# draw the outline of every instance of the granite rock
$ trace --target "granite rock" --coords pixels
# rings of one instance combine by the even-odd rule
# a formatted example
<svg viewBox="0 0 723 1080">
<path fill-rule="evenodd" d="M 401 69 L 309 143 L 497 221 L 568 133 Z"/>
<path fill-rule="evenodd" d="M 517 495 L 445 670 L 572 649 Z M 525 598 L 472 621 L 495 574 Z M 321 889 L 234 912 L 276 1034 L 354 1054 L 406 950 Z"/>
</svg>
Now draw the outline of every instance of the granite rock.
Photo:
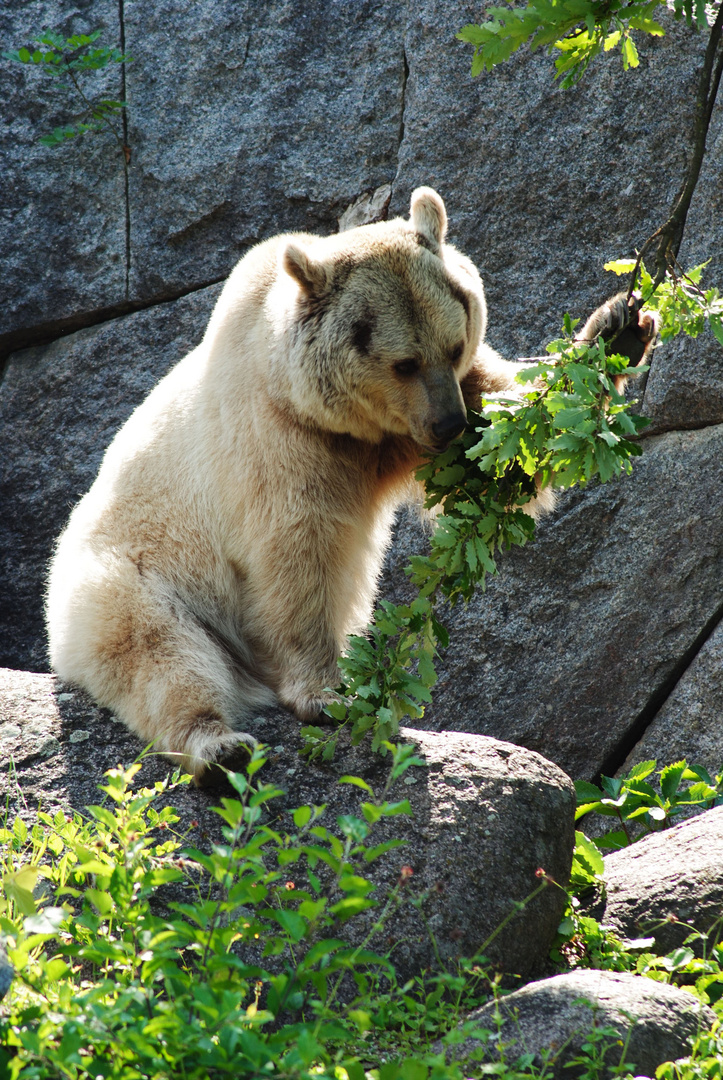
<svg viewBox="0 0 723 1080">
<path fill-rule="evenodd" d="M 614 1028 L 620 1037 L 609 1040 L 604 1062 L 610 1067 L 619 1064 L 623 1056 L 628 1069 L 639 1076 L 654 1076 L 656 1067 L 664 1062 L 681 1057 L 688 1052 L 690 1039 L 702 1028 L 710 1028 L 716 1014 L 687 991 L 631 974 L 592 970 L 580 970 L 528 984 L 498 1002 L 504 1021 L 500 1032 L 508 1061 L 526 1053 L 534 1056 L 534 1063 L 539 1067 L 546 1058 L 551 1080 L 576 1079 L 585 1067 L 571 1065 L 592 1026 Z M 481 1027 L 494 1030 L 494 1013 L 498 1006 L 494 1002 L 468 1016 Z M 470 1040 L 456 1048 L 460 1056 L 473 1050 L 479 1044 Z"/>
<path fill-rule="evenodd" d="M 596 919 L 619 936 L 630 939 L 652 936 L 655 940 L 654 952 L 663 955 L 680 946 L 693 929 L 705 934 L 712 930 L 717 941 L 716 927 L 723 911 L 723 806 L 719 806 L 665 831 L 649 835 L 627 847 L 605 856 L 604 895 L 589 909 Z M 704 944 L 699 941 L 692 946 L 700 955 Z"/>
</svg>

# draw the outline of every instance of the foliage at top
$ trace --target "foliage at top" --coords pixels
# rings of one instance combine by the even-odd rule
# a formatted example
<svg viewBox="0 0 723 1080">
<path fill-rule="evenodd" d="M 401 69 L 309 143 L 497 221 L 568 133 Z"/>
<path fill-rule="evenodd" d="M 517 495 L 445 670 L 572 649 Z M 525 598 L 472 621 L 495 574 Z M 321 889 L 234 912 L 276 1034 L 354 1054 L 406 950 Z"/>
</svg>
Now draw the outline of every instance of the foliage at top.
<svg viewBox="0 0 723 1080">
<path fill-rule="evenodd" d="M 681 332 L 695 338 L 705 330 L 706 322 L 718 342 L 723 346 L 723 298 L 716 287 L 702 289 L 701 280 L 707 261 L 685 272 L 675 264 L 664 281 L 657 285 L 641 260 L 623 259 L 606 263 L 604 268 L 619 275 L 635 273 L 643 296 L 649 309 L 658 311 L 661 316 L 661 340 L 663 344 Z"/>
<path fill-rule="evenodd" d="M 562 77 L 562 87 L 568 87 L 579 81 L 592 61 L 599 53 L 619 49 L 624 69 L 637 68 L 639 61 L 634 32 L 663 36 L 665 30 L 653 17 L 663 0 L 648 0 L 639 4 L 628 0 L 606 0 L 605 4 L 594 0 L 531 0 L 525 6 L 488 7 L 485 21 L 480 24 L 468 24 L 457 35 L 459 39 L 474 46 L 472 74 L 477 75 L 510 58 L 521 46 L 528 44 L 532 49 L 545 48 L 550 52 L 557 51 L 556 78 Z M 706 0 L 674 0 L 673 9 L 677 19 L 685 17 L 687 24 L 707 28 Z"/>
<path fill-rule="evenodd" d="M 112 65 L 122 65 L 132 61 L 120 49 L 99 44 L 102 31 L 97 30 L 90 34 L 75 34 L 66 38 L 54 31 L 47 31 L 33 40 L 32 46 L 2 52 L 5 59 L 32 66 L 44 76 L 52 80 L 60 90 L 67 92 L 76 103 L 77 116 L 74 122 L 59 126 L 38 138 L 41 143 L 52 148 L 60 146 L 67 140 L 90 133 L 110 132 L 123 151 L 126 163 L 130 154 L 118 126 L 118 120 L 127 103 L 94 92 L 90 89 L 89 76 Z"/>
</svg>

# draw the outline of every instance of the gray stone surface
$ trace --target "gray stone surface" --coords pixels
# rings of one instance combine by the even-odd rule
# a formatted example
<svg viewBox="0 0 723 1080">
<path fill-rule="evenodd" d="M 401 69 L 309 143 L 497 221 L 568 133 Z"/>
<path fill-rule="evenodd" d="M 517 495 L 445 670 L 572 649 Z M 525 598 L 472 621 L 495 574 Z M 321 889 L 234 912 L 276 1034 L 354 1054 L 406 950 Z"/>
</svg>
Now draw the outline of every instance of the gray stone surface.
<svg viewBox="0 0 723 1080">
<path fill-rule="evenodd" d="M 128 0 L 119 7 L 81 2 L 60 11 L 52 0 L 13 1 L 0 12 L 4 45 L 15 48 L 45 26 L 84 30 L 104 26 L 108 42 L 127 38 L 130 164 L 128 203 L 115 147 L 105 137 L 46 151 L 33 140 L 61 116 L 34 72 L 2 62 L 0 80 L 7 122 L 0 135 L 0 245 L 7 288 L 0 333 L 48 335 L 79 321 L 101 321 L 124 304 L 157 304 L 153 309 L 11 357 L 0 392 L 1 507 L 0 522 L 0 663 L 41 670 L 46 666 L 40 604 L 47 557 L 71 505 L 88 486 L 110 436 L 158 376 L 201 336 L 210 304 L 201 291 L 173 305 L 156 302 L 224 275 L 249 245 L 279 230 L 302 228 L 326 232 L 371 213 L 406 212 L 409 193 L 420 182 L 437 186 L 448 202 L 451 238 L 480 264 L 490 300 L 490 340 L 509 356 L 534 353 L 558 327 L 563 309 L 582 316 L 620 283 L 601 269 L 604 260 L 629 253 L 651 232 L 676 191 L 688 153 L 684 136 L 704 39 L 666 16 L 666 37 L 640 41 L 640 68 L 624 74 L 617 54 L 600 57 L 580 86 L 565 92 L 552 79 L 552 60 L 541 53 L 525 55 L 471 81 L 471 50 L 453 37 L 461 25 L 480 14 L 475 3 L 344 4 L 339 0 L 273 0 L 271 4 Z M 720 426 L 651 440 L 632 480 L 563 497 L 559 517 L 542 525 L 536 546 L 508 555 L 486 595 L 450 618 L 455 643 L 445 659 L 437 701 L 424 722 L 434 729 L 465 729 L 510 738 L 550 756 L 578 777 L 619 767 L 638 723 L 660 704 L 689 660 L 701 632 L 721 607 Z M 659 431 L 721 424 L 720 348 L 709 340 L 656 353 L 644 405 Z M 718 105 L 680 259 L 685 266 L 712 257 L 705 281 L 723 275 L 722 109 Z M 424 540 L 416 526 L 401 526 L 384 589 L 400 596 L 400 568 Z"/>
<path fill-rule="evenodd" d="M 723 625 L 719 624 L 680 679 L 622 766 L 619 774 L 624 775 L 638 762 L 655 758 L 661 765 L 684 759 L 690 763 L 704 766 L 712 776 L 723 772 L 723 652 Z"/>
<path fill-rule="evenodd" d="M 0 437 L 3 447 L 0 480 L 0 505 L 8 509 L 0 515 L 0 662 L 12 667 L 47 670 L 42 604 L 46 567 L 54 541 L 64 525 L 73 505 L 92 483 L 104 452 L 113 435 L 161 376 L 200 340 L 220 287 L 215 286 L 174 302 L 90 328 L 44 346 L 38 346 L 13 355 L 0 388 Z"/>
<path fill-rule="evenodd" d="M 662 209 L 675 195 L 687 154 L 680 132 L 688 125 L 702 39 L 673 20 L 666 20 L 666 37 L 641 42 L 641 63 L 634 73 L 623 73 L 618 55 L 608 54 L 575 89 L 564 91 L 553 80 L 553 60 L 542 52 L 526 53 L 469 83 L 470 48 L 455 44 L 451 34 L 463 23 L 480 17 L 480 6 L 466 3 L 457 11 L 428 0 L 407 23 L 405 45 L 410 71 L 405 98 L 405 128 L 390 211 L 399 213 L 416 183 L 429 183 L 458 205 L 451 224 L 452 237 L 476 260 L 486 284 L 491 307 L 490 334 L 492 344 L 508 355 L 530 355 L 559 330 L 563 310 L 582 318 L 617 287 L 618 279 L 603 271 L 604 261 L 632 253 L 658 225 Z M 705 251 L 711 246 L 710 215 L 702 203 L 697 236 Z M 714 158 L 705 171 L 710 198 L 723 187 Z M 694 260 L 693 244 L 680 257 Z M 452 193 L 468 192 L 457 201 Z"/>
<path fill-rule="evenodd" d="M 655 351 L 640 413 L 652 421 L 645 436 L 667 430 L 695 428 L 723 422 L 723 349 L 708 331 L 695 339 L 681 335 Z"/>
<path fill-rule="evenodd" d="M 89 136 L 52 150 L 38 143 L 38 137 L 72 120 L 77 112 L 73 98 L 32 67 L 0 59 L 0 99 L 3 103 L 3 124 L 0 133 L 0 250 L 2 254 L 2 304 L 0 308 L 0 358 L 20 333 L 29 333 L 74 318 L 77 314 L 123 302 L 126 294 L 126 204 L 124 172 L 120 149 L 110 136 Z M 117 46 L 120 38 L 119 9 L 116 0 L 81 0 L 60 6 L 53 0 L 6 3 L 0 6 L 0 48 L 10 50 L 26 46 L 45 29 L 55 29 L 66 35 L 105 28 L 104 43 Z M 122 97 L 119 70 L 98 82 L 110 97 Z"/>
<path fill-rule="evenodd" d="M 398 835 L 408 844 L 365 868 L 382 897 L 397 884 L 402 866 L 413 868 L 406 893 L 427 896 L 422 907 L 443 959 L 473 955 L 510 912 L 541 883 L 535 872 L 540 867 L 562 884 L 569 874 L 573 841 L 574 794 L 569 779 L 549 761 L 509 744 L 467 735 L 441 735 L 405 730 L 401 738 L 415 744 L 427 767 L 412 767 L 388 797 L 409 800 L 415 817 L 392 817 L 378 827 L 378 841 Z M 79 808 L 97 801 L 96 785 L 107 768 L 134 760 L 142 748 L 136 739 L 106 711 L 96 708 L 81 692 L 58 683 L 55 676 L 0 670 L 0 760 L 13 765 L 0 775 L 0 801 L 27 817 L 40 802 L 45 810 Z M 300 724 L 279 709 L 258 720 L 250 730 L 273 749 L 262 777 L 287 791 L 287 797 L 274 805 L 276 811 L 308 804 L 328 804 L 324 822 L 332 826 L 339 814 L 357 812 L 364 796 L 356 787 L 335 783 L 344 773 L 360 776 L 381 792 L 389 764 L 366 749 L 342 744 L 332 765 L 307 764 L 298 758 Z M 502 930 L 486 953 L 510 972 L 526 973 L 544 963 L 562 914 L 564 891 L 549 886 Z M 393 960 L 403 978 L 435 965 L 435 954 L 417 909 L 405 904 L 386 925 L 380 950 L 393 947 Z M 220 841 L 220 820 L 210 809 L 227 790 L 181 788 L 169 796 L 185 828 L 194 818 L 199 824 L 193 843 Z M 172 766 L 163 758 L 150 756 L 140 775 L 146 784 L 165 776 Z M 369 927 L 362 918 L 350 926 L 350 939 L 359 943 Z M 282 812 L 277 827 L 290 828 L 290 819 Z"/>
<path fill-rule="evenodd" d="M 611 1039 L 605 1060 L 608 1067 L 620 1063 L 625 1038 L 630 1034 L 624 1061 L 637 1076 L 654 1076 L 658 1064 L 684 1056 L 689 1051 L 689 1040 L 701 1029 L 709 1029 L 716 1015 L 687 991 L 634 975 L 593 970 L 582 970 L 531 983 L 500 1001 L 500 1010 L 505 1018 L 501 1031 L 508 1061 L 522 1054 L 534 1054 L 536 1065 L 541 1066 L 544 1056 L 550 1055 L 548 1066 L 552 1080 L 573 1079 L 582 1074 L 582 1067 L 568 1064 L 580 1053 L 585 1037 L 594 1024 L 599 1027 L 610 1026 L 618 1032 L 619 1040 Z M 495 1030 L 493 1015 L 496 1005 L 492 1003 L 469 1016 L 481 1026 Z M 459 1054 L 469 1053 L 479 1044 L 470 1039 L 459 1048 Z"/>
<path fill-rule="evenodd" d="M 284 0 L 260 6 L 255 0 L 223 5 L 213 0 L 133 0 L 125 5 L 126 45 L 137 61 L 128 72 L 130 135 L 134 150 L 130 189 L 133 247 L 131 295 L 147 296 L 228 273 L 241 254 L 260 239 L 291 229 L 334 232 L 340 215 L 358 195 L 393 180 L 400 133 L 405 73 L 401 29 L 407 11 L 368 2 L 350 4 L 333 0 Z"/>
<path fill-rule="evenodd" d="M 664 954 L 680 945 L 692 928 L 707 934 L 719 920 L 723 911 L 723 807 L 717 807 L 661 833 L 653 834 L 605 857 L 605 892 L 600 902 L 591 909 L 596 918 L 620 936 L 628 938 L 651 936 L 655 937 L 655 951 Z M 702 946 L 699 941 L 694 947 L 699 954 Z M 717 941 L 720 933 L 714 932 Z"/>
<path fill-rule="evenodd" d="M 672 433 L 645 440 L 645 451 L 628 479 L 562 497 L 559 511 L 540 525 L 535 543 L 501 558 L 499 576 L 490 580 L 486 592 L 442 617 L 452 636 L 444 656 L 433 705 L 428 708 L 422 725 L 434 730 L 468 730 L 514 741 L 546 755 L 576 778 L 593 777 L 619 746 L 651 699 L 664 692 L 685 652 L 723 602 L 723 425 L 697 431 Z M 400 529 L 388 562 L 382 592 L 390 600 L 408 595 L 402 569 L 424 542 L 423 529 L 410 517 Z"/>
</svg>

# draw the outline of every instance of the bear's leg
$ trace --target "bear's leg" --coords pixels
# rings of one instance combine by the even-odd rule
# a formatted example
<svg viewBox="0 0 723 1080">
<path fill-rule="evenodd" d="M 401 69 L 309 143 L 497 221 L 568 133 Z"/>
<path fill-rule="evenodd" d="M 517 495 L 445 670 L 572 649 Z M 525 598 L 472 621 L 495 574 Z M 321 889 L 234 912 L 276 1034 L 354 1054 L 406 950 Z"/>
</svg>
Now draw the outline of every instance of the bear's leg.
<svg viewBox="0 0 723 1080">
<path fill-rule="evenodd" d="M 261 657 L 279 701 L 304 722 L 313 719 L 333 696 L 328 690 L 339 684 L 338 657 L 343 649 L 350 622 L 357 623 L 350 613 L 359 603 L 359 596 L 372 589 L 360 581 L 360 570 L 344 565 L 337 543 L 331 541 L 324 530 L 307 528 L 303 534 L 278 540 L 284 556 L 268 561 L 269 569 L 258 587 L 258 601 L 254 621 L 259 633 L 254 642 L 255 649 Z M 362 626 L 369 616 L 365 614 L 361 619 Z"/>
<path fill-rule="evenodd" d="M 306 639 L 306 647 L 301 647 L 299 643 L 302 639 L 291 633 L 277 639 L 277 648 L 283 655 L 283 672 L 277 687 L 278 701 L 293 711 L 299 720 L 306 722 L 315 719 L 334 695 L 328 691 L 340 682 L 337 660 L 342 648 L 328 628 L 319 620 L 313 628 L 313 636 Z"/>
<path fill-rule="evenodd" d="M 115 565 L 110 574 L 107 566 L 94 582 L 92 573 L 69 593 L 67 605 L 60 605 L 50 591 L 48 610 L 52 664 L 62 678 L 86 688 L 100 703 L 113 710 L 142 740 L 173 759 L 198 779 L 209 762 L 220 761 L 242 743 L 255 740 L 235 728 L 255 709 L 273 703 L 273 693 L 253 679 L 244 666 L 242 657 L 235 657 L 193 614 L 167 584 L 150 573 L 140 577 L 134 568 Z"/>
</svg>

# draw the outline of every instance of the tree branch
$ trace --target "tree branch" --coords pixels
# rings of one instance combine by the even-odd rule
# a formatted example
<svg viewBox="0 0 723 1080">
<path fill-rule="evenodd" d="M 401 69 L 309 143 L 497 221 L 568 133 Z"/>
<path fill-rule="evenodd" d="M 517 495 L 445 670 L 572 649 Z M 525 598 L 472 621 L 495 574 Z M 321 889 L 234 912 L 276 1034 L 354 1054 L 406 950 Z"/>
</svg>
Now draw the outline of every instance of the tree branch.
<svg viewBox="0 0 723 1080">
<path fill-rule="evenodd" d="M 692 153 L 686 177 L 673 205 L 669 218 L 647 239 L 638 256 L 628 291 L 628 298 L 632 295 L 640 264 L 646 252 L 655 244 L 653 292 L 663 280 L 667 269 L 677 256 L 682 238 L 691 201 L 698 182 L 706 147 L 706 141 L 712 113 L 723 72 L 723 49 L 716 58 L 723 35 L 723 3 L 721 3 L 709 36 L 699 80 L 695 106 L 695 119 L 693 127 Z"/>
</svg>

